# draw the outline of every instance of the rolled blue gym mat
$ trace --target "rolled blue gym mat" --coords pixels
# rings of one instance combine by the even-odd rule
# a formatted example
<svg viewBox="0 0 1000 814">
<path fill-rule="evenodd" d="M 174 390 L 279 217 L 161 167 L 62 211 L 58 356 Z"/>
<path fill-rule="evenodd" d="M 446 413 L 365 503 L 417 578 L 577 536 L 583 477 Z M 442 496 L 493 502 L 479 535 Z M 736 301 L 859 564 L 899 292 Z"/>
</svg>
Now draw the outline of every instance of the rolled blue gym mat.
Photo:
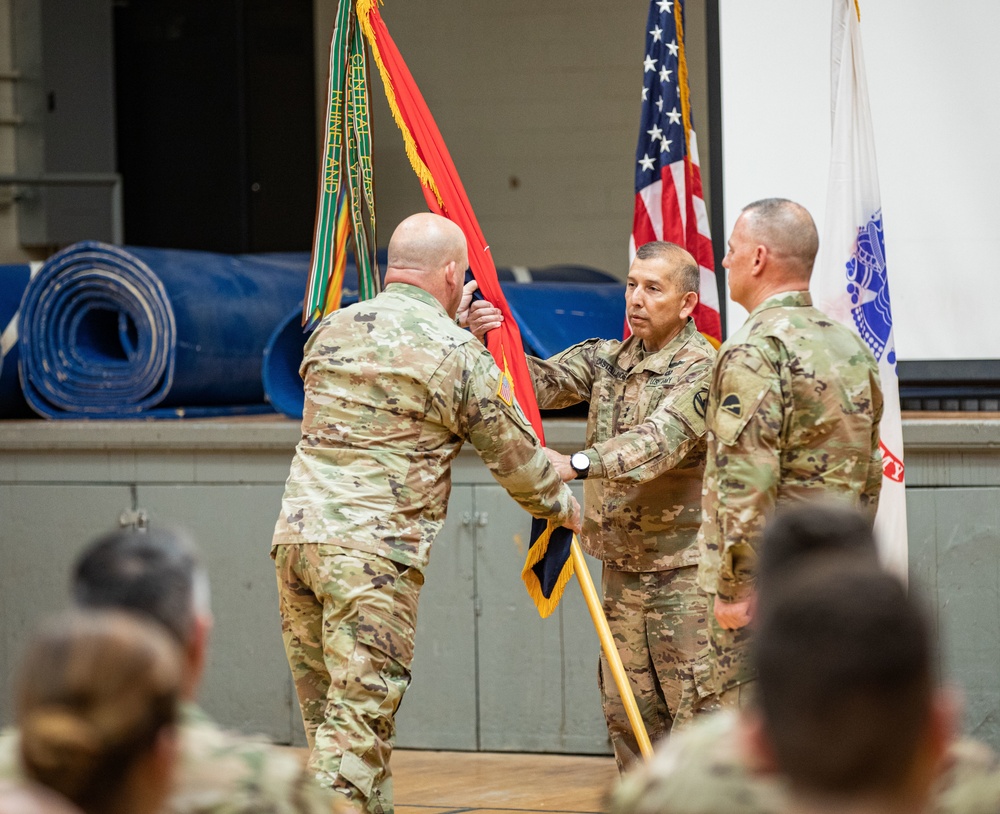
<svg viewBox="0 0 1000 814">
<path fill-rule="evenodd" d="M 264 345 L 276 325 L 301 299 L 307 276 L 308 254 L 224 255 L 196 251 L 121 247 L 90 241 L 75 244 L 50 257 L 29 284 L 22 300 L 20 321 L 21 379 L 26 400 L 37 413 L 48 418 L 107 418 L 205 416 L 271 411 L 264 401 L 261 367 Z"/>
</svg>

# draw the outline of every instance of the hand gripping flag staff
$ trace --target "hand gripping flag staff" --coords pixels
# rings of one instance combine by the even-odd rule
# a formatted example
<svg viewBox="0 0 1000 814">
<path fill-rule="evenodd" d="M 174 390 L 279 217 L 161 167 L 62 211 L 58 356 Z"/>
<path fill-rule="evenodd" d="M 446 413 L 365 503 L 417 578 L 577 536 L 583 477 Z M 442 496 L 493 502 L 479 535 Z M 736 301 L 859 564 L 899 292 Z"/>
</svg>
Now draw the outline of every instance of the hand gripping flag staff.
<svg viewBox="0 0 1000 814">
<path fill-rule="evenodd" d="M 331 43 L 328 134 L 321 179 L 311 268 L 303 311 L 303 324 L 310 327 L 339 306 L 348 231 L 352 234 L 359 273 L 359 299 L 368 299 L 379 292 L 379 277 L 375 256 L 374 208 L 365 40 L 380 73 L 392 115 L 401 132 L 408 158 L 419 180 L 430 211 L 448 218 L 460 226 L 467 240 L 471 270 L 484 297 L 498 307 L 505 318 L 500 327 L 487 335 L 487 345 L 501 372 L 497 396 L 512 404 L 515 398 L 543 444 L 543 427 L 519 331 L 500 286 L 492 256 L 451 158 L 429 109 L 382 19 L 375 0 L 340 0 Z M 581 588 L 641 751 L 647 759 L 652 756 L 652 748 L 578 541 L 570 530 L 535 519 L 532 524 L 532 543 L 521 575 L 542 618 L 552 613 L 574 571 L 578 576 Z"/>
<path fill-rule="evenodd" d="M 880 446 L 883 458 L 883 480 L 875 526 L 883 560 L 889 568 L 905 579 L 908 565 L 903 450 L 896 358 L 877 167 L 860 28 L 860 10 L 855 0 L 833 0 L 832 43 L 832 142 L 826 213 L 819 260 L 811 285 L 819 309 L 857 331 L 878 360 L 884 408 L 880 431 Z"/>
</svg>

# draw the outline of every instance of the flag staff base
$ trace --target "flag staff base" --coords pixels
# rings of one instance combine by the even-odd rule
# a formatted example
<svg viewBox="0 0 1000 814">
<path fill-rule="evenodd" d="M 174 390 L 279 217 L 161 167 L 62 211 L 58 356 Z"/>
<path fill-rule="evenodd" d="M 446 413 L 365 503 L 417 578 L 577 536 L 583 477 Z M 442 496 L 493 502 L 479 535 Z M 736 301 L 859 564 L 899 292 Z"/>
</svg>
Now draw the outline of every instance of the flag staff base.
<svg viewBox="0 0 1000 814">
<path fill-rule="evenodd" d="M 653 749 L 620 657 L 603 610 L 602 604 L 596 590 L 586 561 L 576 535 L 572 539 L 571 551 L 574 568 L 576 574 L 604 653 L 610 668 L 638 744 L 640 752 L 645 760 L 650 760 L 653 755 Z"/>
</svg>

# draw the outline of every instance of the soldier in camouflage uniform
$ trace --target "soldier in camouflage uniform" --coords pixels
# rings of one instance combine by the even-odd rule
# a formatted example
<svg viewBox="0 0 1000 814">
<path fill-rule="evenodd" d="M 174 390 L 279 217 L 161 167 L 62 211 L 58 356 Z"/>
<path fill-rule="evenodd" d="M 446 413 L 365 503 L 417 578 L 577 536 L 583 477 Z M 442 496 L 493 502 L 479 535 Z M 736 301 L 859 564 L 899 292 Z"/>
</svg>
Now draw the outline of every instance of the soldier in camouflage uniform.
<svg viewBox="0 0 1000 814">
<path fill-rule="evenodd" d="M 273 539 L 284 641 L 312 751 L 309 763 L 323 783 L 339 790 L 377 814 L 393 810 L 389 761 L 394 734 L 394 715 L 409 683 L 418 597 L 432 544 L 444 521 L 450 490 L 451 464 L 465 440 L 470 441 L 500 484 L 530 513 L 579 529 L 579 506 L 551 465 L 515 401 L 501 385 L 499 371 L 484 346 L 455 322 L 468 261 L 465 239 L 458 227 L 437 215 L 419 214 L 404 220 L 390 239 L 385 291 L 372 300 L 329 314 L 308 341 L 301 369 L 306 395 L 301 438 L 292 465 Z"/>
<path fill-rule="evenodd" d="M 556 409 L 589 400 L 586 448 L 570 457 L 550 450 L 549 455 L 565 479 L 584 478 L 585 508 L 582 542 L 584 550 L 603 561 L 602 586 L 604 609 L 649 736 L 655 743 L 676 725 L 687 721 L 700 698 L 711 693 L 697 659 L 707 653 L 707 599 L 696 587 L 696 536 L 700 521 L 700 500 L 705 451 L 704 409 L 715 350 L 697 331 L 690 316 L 699 299 L 700 272 L 692 255 L 672 243 L 654 242 L 641 246 L 629 272 L 626 291 L 627 313 L 633 336 L 624 342 L 594 339 L 579 344 L 547 360 L 528 358 L 539 406 Z M 639 758 L 639 748 L 603 652 L 599 675 L 604 713 L 620 770 Z M 486 302 L 473 303 L 470 327 L 480 335 L 501 322 L 499 312 Z"/>
<path fill-rule="evenodd" d="M 179 759 L 174 786 L 165 810 L 171 814 L 331 814 L 350 814 L 354 810 L 345 799 L 320 786 L 297 752 L 223 730 L 198 707 L 194 700 L 206 660 L 208 636 L 212 623 L 209 606 L 207 577 L 198 564 L 191 542 L 166 529 L 154 528 L 145 531 L 128 528 L 108 534 L 87 547 L 76 564 L 72 588 L 76 603 L 83 607 L 120 609 L 157 622 L 165 627 L 181 646 L 184 660 L 184 699 L 179 710 Z M 23 780 L 18 732 L 11 730 L 0 735 L 0 780 Z"/>
<path fill-rule="evenodd" d="M 764 522 L 777 506 L 822 496 L 842 497 L 862 507 L 874 518 L 882 476 L 879 436 L 882 402 L 876 360 L 858 335 L 814 308 L 807 288 L 818 246 L 818 234 L 807 210 L 785 199 L 767 199 L 746 206 L 734 227 L 724 265 L 728 269 L 731 298 L 751 312 L 746 322 L 720 349 L 712 379 L 707 411 L 708 449 L 703 495 L 703 522 L 699 535 L 699 585 L 714 598 L 711 631 L 713 650 L 713 682 L 722 705 L 742 704 L 740 686 L 752 680 L 747 653 L 757 551 Z"/>
<path fill-rule="evenodd" d="M 746 733 L 737 710 L 728 709 L 701 717 L 662 744 L 651 761 L 637 766 L 624 777 L 612 796 L 609 814 L 792 814 L 788 784 L 782 775 L 761 764 L 746 748 Z M 936 786 L 932 811 L 936 814 L 995 814 L 1000 808 L 1000 759 L 987 744 L 965 737 L 951 745 Z"/>
<path fill-rule="evenodd" d="M 625 777 L 612 796 L 609 814 L 784 814 L 793 810 L 788 781 L 750 749 L 756 709 L 752 703 L 749 709 L 727 709 L 699 719 L 661 745 L 652 761 L 639 766 Z M 757 577 L 762 589 L 760 610 L 766 613 L 769 599 L 781 596 L 781 585 L 805 568 L 813 568 L 818 561 L 848 562 L 878 569 L 878 555 L 868 516 L 839 504 L 810 502 L 778 513 L 765 528 Z M 991 814 L 1000 809 L 1000 761 L 992 749 L 980 742 L 968 738 L 952 742 L 936 782 L 931 810 L 937 814 Z"/>
</svg>

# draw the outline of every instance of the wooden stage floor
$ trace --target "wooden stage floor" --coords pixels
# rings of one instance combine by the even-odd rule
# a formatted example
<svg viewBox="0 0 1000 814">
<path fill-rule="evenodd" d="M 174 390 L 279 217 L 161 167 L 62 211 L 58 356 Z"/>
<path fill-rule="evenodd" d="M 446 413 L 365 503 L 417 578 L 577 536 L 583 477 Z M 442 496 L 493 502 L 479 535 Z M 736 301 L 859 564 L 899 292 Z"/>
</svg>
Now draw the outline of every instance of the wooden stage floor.
<svg viewBox="0 0 1000 814">
<path fill-rule="evenodd" d="M 396 814 L 443 814 L 460 813 L 491 814 L 502 812 L 571 812 L 575 814 L 598 814 L 606 810 L 607 795 L 618 775 L 614 758 L 604 757 L 511 753 L 445 752 L 394 750 L 391 760 Z"/>
</svg>

